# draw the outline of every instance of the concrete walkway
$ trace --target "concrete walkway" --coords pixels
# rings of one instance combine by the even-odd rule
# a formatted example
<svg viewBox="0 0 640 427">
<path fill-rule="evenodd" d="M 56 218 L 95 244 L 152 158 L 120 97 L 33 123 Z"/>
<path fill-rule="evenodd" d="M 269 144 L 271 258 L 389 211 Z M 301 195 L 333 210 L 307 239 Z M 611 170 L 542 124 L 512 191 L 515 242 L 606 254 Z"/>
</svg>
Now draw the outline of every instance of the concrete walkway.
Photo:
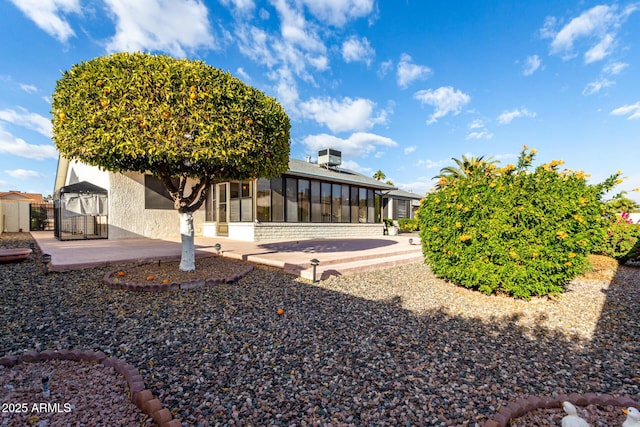
<svg viewBox="0 0 640 427">
<path fill-rule="evenodd" d="M 281 268 L 287 272 L 311 279 L 313 272 L 310 262 L 313 257 L 321 262 L 316 269 L 316 278 L 322 280 L 334 275 L 340 275 L 422 261 L 421 246 L 417 234 L 403 234 L 398 236 L 384 236 L 368 239 L 333 239 L 261 242 L 245 242 L 220 237 L 212 238 L 197 237 L 195 241 L 196 247 L 196 257 L 216 255 L 215 243 L 220 243 L 222 256 Z M 151 262 L 161 260 L 180 260 L 181 244 L 176 240 L 162 240 L 145 238 L 62 241 L 55 239 L 53 232 L 35 231 L 31 233 L 42 252 L 50 254 L 52 258 L 50 268 L 53 272 L 130 262 Z M 411 238 L 414 244 L 408 243 Z"/>
</svg>

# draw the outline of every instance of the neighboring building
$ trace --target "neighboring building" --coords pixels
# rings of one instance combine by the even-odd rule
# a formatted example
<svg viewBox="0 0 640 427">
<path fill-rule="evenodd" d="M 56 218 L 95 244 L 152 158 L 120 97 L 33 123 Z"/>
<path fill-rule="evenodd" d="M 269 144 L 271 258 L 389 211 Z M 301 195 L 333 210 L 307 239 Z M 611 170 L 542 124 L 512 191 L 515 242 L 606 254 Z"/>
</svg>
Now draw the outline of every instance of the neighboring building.
<svg viewBox="0 0 640 427">
<path fill-rule="evenodd" d="M 196 236 L 223 236 L 238 240 L 254 241 L 340 237 L 375 237 L 383 235 L 382 214 L 382 196 L 395 188 L 359 173 L 340 168 L 341 160 L 340 152 L 328 149 L 319 151 L 318 162 L 290 159 L 288 171 L 278 178 L 215 183 L 211 188 L 205 205 L 194 214 L 194 227 Z M 108 221 L 108 235 L 109 239 L 130 237 L 171 238 L 179 237 L 179 216 L 163 185 L 151 174 L 127 173 L 112 173 L 81 163 L 60 158 L 56 180 L 56 192 L 67 185 L 87 181 L 107 191 Z"/>
<path fill-rule="evenodd" d="M 423 197 L 423 196 L 410 192 L 398 189 L 394 189 L 385 193 L 383 204 L 383 214 L 384 218 L 389 218 L 396 220 L 406 218 L 413 219 L 416 215 L 418 209 L 420 205 L 420 201 Z"/>
<path fill-rule="evenodd" d="M 17 191 L 9 191 L 7 192 L 0 192 L 0 232 L 18 232 L 22 231 L 27 232 L 33 229 L 43 229 L 44 225 L 36 214 L 32 219 L 32 206 L 35 212 L 40 212 L 38 209 L 42 207 L 45 221 L 47 217 L 47 208 L 50 204 L 46 202 L 41 194 L 31 193 L 25 193 Z"/>
</svg>

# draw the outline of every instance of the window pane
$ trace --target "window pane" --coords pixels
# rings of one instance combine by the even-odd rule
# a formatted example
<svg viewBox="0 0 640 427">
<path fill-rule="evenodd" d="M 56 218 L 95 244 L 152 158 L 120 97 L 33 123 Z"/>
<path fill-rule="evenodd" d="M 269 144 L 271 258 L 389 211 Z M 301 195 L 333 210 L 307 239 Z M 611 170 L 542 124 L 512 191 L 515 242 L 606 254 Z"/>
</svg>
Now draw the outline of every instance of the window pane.
<svg viewBox="0 0 640 427">
<path fill-rule="evenodd" d="M 312 222 L 321 222 L 322 220 L 320 198 L 320 182 L 316 181 L 311 181 L 311 194 L 312 216 Z"/>
<path fill-rule="evenodd" d="M 368 210 L 367 218 L 367 222 L 369 223 L 373 223 L 374 221 L 374 193 L 373 189 L 368 189 L 367 192 L 367 212 Z"/>
<path fill-rule="evenodd" d="M 257 219 L 260 221 L 267 221 L 267 222 L 271 220 L 270 214 L 271 202 L 271 198 L 270 181 L 265 179 L 259 179 L 257 186 Z"/>
<path fill-rule="evenodd" d="M 297 178 L 286 178 L 286 222 L 298 222 L 298 215 L 297 192 Z"/>
<path fill-rule="evenodd" d="M 332 195 L 333 193 L 332 202 L 332 209 L 331 222 L 341 222 L 341 212 L 342 190 L 342 186 L 339 184 L 332 184 Z"/>
<path fill-rule="evenodd" d="M 341 216 L 341 222 L 346 222 L 346 223 L 350 222 L 350 190 L 348 185 L 342 185 L 342 190 L 341 201 L 342 205 Z"/>
<path fill-rule="evenodd" d="M 207 196 L 205 212 L 205 221 L 210 222 L 215 221 L 215 208 L 216 204 L 215 193 L 215 185 L 211 185 Z"/>
<path fill-rule="evenodd" d="M 352 186 L 351 189 L 350 206 L 351 204 L 351 222 L 353 223 L 357 223 L 358 221 L 358 215 L 359 209 L 358 196 L 359 192 L 358 191 L 358 187 Z"/>
<path fill-rule="evenodd" d="M 310 222 L 310 182 L 307 180 L 298 180 L 298 218 L 300 222 Z"/>
<path fill-rule="evenodd" d="M 359 199 L 358 222 L 361 223 L 367 223 L 367 188 L 359 188 Z"/>
<path fill-rule="evenodd" d="M 276 222 L 280 222 L 284 221 L 284 202 L 283 185 L 282 178 L 278 177 L 271 180 L 272 202 L 272 221 Z"/>
<path fill-rule="evenodd" d="M 375 217 L 374 221 L 377 223 L 381 223 L 381 211 L 382 199 L 382 195 L 381 191 L 377 190 L 376 190 L 374 195 L 375 199 L 375 204 L 374 213 Z"/>
<path fill-rule="evenodd" d="M 321 206 L 322 222 L 331 222 L 331 183 L 321 183 Z"/>
</svg>

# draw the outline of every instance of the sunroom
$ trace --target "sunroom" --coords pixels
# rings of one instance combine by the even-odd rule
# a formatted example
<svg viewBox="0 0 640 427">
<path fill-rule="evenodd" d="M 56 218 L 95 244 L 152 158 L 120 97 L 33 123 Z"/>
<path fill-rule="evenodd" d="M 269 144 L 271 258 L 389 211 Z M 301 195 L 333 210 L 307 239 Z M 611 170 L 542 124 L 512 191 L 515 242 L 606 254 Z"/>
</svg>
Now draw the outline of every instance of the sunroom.
<svg viewBox="0 0 640 427">
<path fill-rule="evenodd" d="M 261 179 L 215 183 L 210 190 L 205 210 L 204 236 L 222 236 L 238 240 L 259 241 L 291 239 L 376 237 L 383 235 L 382 210 L 382 197 L 394 187 L 353 171 L 337 167 L 340 163 L 340 153 L 334 150 L 323 150 L 329 152 L 329 156 L 323 156 L 321 150 L 317 162 L 290 159 L 287 173 L 272 179 Z"/>
</svg>

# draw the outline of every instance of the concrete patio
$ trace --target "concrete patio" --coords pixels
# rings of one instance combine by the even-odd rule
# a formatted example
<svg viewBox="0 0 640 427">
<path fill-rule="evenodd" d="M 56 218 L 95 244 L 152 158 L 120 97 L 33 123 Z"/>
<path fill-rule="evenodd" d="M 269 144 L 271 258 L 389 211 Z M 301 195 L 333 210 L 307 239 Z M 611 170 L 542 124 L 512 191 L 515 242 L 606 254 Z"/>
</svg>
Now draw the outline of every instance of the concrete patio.
<svg viewBox="0 0 640 427">
<path fill-rule="evenodd" d="M 403 234 L 396 236 L 382 236 L 372 239 L 332 239 L 260 242 L 245 242 L 220 237 L 212 238 L 197 237 L 195 241 L 196 249 L 196 257 L 213 256 L 217 253 L 215 246 L 218 242 L 221 246 L 220 256 L 243 260 L 279 268 L 287 272 L 309 279 L 313 279 L 313 271 L 310 261 L 315 258 L 321 262 L 316 269 L 316 278 L 322 280 L 334 275 L 342 275 L 423 261 L 418 234 Z M 51 254 L 50 271 L 61 271 L 87 268 L 102 265 L 136 262 L 151 262 L 161 260 L 176 260 L 180 259 L 181 245 L 178 240 L 163 240 L 143 238 L 60 241 L 54 238 L 53 232 L 41 231 L 30 232 L 43 253 Z"/>
</svg>

